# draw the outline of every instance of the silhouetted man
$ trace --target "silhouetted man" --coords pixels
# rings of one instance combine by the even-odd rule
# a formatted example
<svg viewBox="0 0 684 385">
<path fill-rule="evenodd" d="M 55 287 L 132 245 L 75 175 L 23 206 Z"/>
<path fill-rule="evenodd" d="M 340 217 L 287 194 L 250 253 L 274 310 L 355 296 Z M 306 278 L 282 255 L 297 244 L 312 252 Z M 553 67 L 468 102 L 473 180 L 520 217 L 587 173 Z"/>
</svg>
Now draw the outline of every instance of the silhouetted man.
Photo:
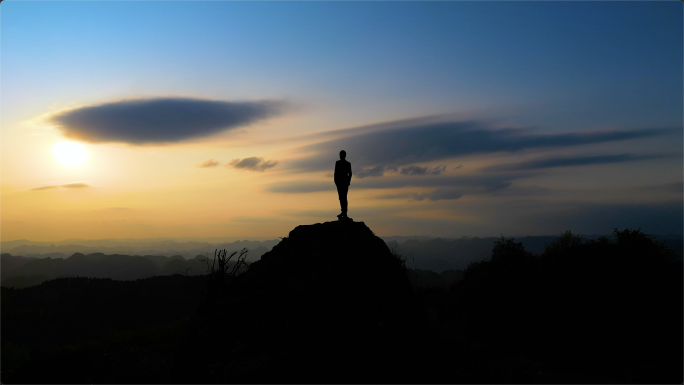
<svg viewBox="0 0 684 385">
<path fill-rule="evenodd" d="M 352 175 L 352 171 L 350 162 L 346 161 L 346 153 L 343 149 L 340 153 L 340 160 L 336 161 L 334 175 L 334 179 L 337 189 L 341 207 L 341 213 L 337 218 L 347 218 L 347 211 L 348 205 L 347 198 L 347 194 Z"/>
</svg>

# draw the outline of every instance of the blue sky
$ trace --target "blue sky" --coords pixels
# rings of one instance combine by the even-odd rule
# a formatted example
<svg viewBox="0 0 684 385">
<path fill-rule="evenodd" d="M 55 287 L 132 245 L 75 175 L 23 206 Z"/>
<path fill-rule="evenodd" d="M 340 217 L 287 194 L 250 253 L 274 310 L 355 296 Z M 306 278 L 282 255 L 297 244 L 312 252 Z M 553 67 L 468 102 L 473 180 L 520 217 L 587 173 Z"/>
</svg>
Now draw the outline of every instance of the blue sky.
<svg viewBox="0 0 684 385">
<path fill-rule="evenodd" d="M 226 89 L 257 95 L 270 94 L 301 97 L 325 95 L 331 102 L 350 103 L 350 99 L 417 105 L 416 109 L 445 109 L 468 105 L 549 104 L 561 114 L 568 104 L 588 110 L 592 123 L 605 122 L 681 124 L 682 85 L 682 26 L 681 3 L 607 2 L 596 3 L 576 2 L 301 3 L 180 2 L 8 2 L 3 9 L 3 65 L 9 71 L 14 71 L 24 87 L 65 87 L 77 77 L 88 83 L 129 82 L 153 94 L 157 89 L 220 94 Z M 4 79 L 6 91 L 18 86 L 10 79 Z"/>
<path fill-rule="evenodd" d="M 278 157 L 280 165 L 253 180 L 254 186 L 297 182 L 281 179 L 307 159 L 304 150 L 324 146 L 310 141 L 322 132 L 438 114 L 457 114 L 457 120 L 479 121 L 478 127 L 532 129 L 539 135 L 602 130 L 675 129 L 672 134 L 622 142 L 595 143 L 550 159 L 550 153 L 533 159 L 518 151 L 502 163 L 575 164 L 573 175 L 551 169 L 535 184 L 565 188 L 557 179 L 578 181 L 586 190 L 603 189 L 601 173 L 617 175 L 630 187 L 629 174 L 644 179 L 643 187 L 681 182 L 682 160 L 682 17 L 681 1 L 641 2 L 129 2 L 37 2 L 5 1 L 0 10 L 3 150 L 10 146 L 31 154 L 33 143 L 24 122 L 56 111 L 132 98 L 181 97 L 233 101 L 284 100 L 296 107 L 290 115 L 267 126 L 257 126 L 242 138 L 256 147 L 236 156 Z M 6 150 L 3 160 L 3 184 L 8 192 L 44 182 L 23 177 L 26 172 L 7 163 L 22 163 L 19 151 Z M 649 196 L 642 191 L 634 194 L 622 192 L 624 204 L 640 205 L 681 203 L 681 196 Z M 377 214 L 376 225 L 390 235 L 424 229 L 424 224 L 392 228 L 393 219 Z M 261 142 L 269 138 L 294 138 L 309 134 L 307 143 L 270 148 Z M 427 212 L 459 211 L 455 206 L 420 207 L 427 213 L 413 216 L 414 223 L 430 219 Z M 585 160 L 606 157 L 631 161 L 593 167 Z M 393 192 L 389 195 L 411 197 L 436 196 L 434 191 Z M 396 167 L 391 164 L 363 163 L 373 157 L 358 153 L 357 163 L 370 167 Z M 213 141 L 215 148 L 239 146 L 227 136 Z M 448 157 L 428 157 L 438 162 L 448 159 L 457 167 L 462 153 L 450 153 Z M 83 180 L 91 175 L 56 174 L 41 177 Z M 676 231 L 681 231 L 681 204 L 670 221 Z M 568 201 L 562 191 L 539 206 Z M 503 200 L 489 203 L 479 201 L 468 207 L 494 207 Z M 492 169 L 496 153 L 478 163 Z M 279 199 L 270 186 L 261 188 L 264 196 Z M 98 144 L 89 151 L 105 153 L 110 145 Z M 135 154 L 142 157 L 154 149 L 137 147 Z M 481 227 L 481 231 L 499 233 L 493 224 Z M 278 218 L 276 211 L 260 213 L 262 218 Z M 454 223 L 454 236 L 468 226 Z M 191 154 L 167 154 L 175 159 L 186 159 Z M 341 143 L 354 143 L 364 136 L 344 139 Z M 441 164 L 421 164 L 415 167 L 440 168 Z M 531 225 L 526 232 L 539 232 L 544 230 Z M 370 195 L 364 205 L 375 206 Z M 428 204 L 414 199 L 412 205 Z"/>
</svg>

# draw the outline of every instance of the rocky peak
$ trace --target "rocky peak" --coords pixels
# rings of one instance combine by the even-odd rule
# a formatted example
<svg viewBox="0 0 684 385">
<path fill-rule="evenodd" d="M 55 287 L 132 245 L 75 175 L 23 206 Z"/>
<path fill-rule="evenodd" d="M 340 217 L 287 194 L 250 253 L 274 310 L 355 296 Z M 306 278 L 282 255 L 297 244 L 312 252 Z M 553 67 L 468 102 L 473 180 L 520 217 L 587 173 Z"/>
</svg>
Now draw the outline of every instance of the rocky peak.
<svg viewBox="0 0 684 385">
<path fill-rule="evenodd" d="M 419 338 L 410 331 L 427 329 L 427 318 L 416 300 L 401 261 L 391 253 L 386 244 L 362 222 L 344 220 L 299 226 L 233 282 L 219 301 L 215 303 L 198 324 L 182 359 L 213 370 L 206 378 L 180 377 L 190 382 L 386 382 L 388 370 L 395 376 L 405 376 L 410 368 L 402 363 L 406 356 L 414 354 Z M 406 381 L 406 377 L 393 377 L 394 381 Z"/>
</svg>

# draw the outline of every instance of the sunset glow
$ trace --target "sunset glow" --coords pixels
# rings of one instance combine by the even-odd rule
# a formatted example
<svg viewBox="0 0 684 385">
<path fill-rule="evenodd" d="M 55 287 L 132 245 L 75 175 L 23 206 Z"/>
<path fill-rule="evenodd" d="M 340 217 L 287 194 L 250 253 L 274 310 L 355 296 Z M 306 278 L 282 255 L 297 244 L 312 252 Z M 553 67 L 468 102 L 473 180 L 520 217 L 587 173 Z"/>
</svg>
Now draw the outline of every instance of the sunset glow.
<svg viewBox="0 0 684 385">
<path fill-rule="evenodd" d="M 283 237 L 297 225 L 335 220 L 341 209 L 332 175 L 339 151 L 345 150 L 353 172 L 348 194 L 350 218 L 364 222 L 379 235 L 424 235 L 446 237 L 553 234 L 570 229 L 578 233 L 607 234 L 615 227 L 640 227 L 653 233 L 679 233 L 682 229 L 682 2 L 255 2 L 8 2 L 2 7 L 3 92 L 0 162 L 3 240 L 24 239 L 54 241 L 71 238 L 222 237 L 266 238 Z"/>
<path fill-rule="evenodd" d="M 65 167 L 70 168 L 77 168 L 82 167 L 87 164 L 90 156 L 88 150 L 81 144 L 73 142 L 58 142 L 52 146 L 51 152 L 56 162 Z"/>
</svg>

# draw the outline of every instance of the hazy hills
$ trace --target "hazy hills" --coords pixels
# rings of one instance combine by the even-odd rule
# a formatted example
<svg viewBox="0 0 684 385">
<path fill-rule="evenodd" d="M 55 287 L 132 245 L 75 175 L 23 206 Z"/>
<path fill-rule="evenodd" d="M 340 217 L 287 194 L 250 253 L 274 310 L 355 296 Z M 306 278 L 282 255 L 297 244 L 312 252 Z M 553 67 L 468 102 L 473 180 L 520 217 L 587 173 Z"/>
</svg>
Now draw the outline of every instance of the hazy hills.
<svg viewBox="0 0 684 385">
<path fill-rule="evenodd" d="M 469 237 L 446 239 L 439 238 L 433 239 L 409 239 L 403 240 L 389 239 L 394 237 L 384 238 L 389 247 L 406 258 L 408 267 L 441 273 L 447 270 L 464 270 L 470 263 L 484 260 L 489 258 L 495 243 L 499 238 L 490 237 L 486 238 Z M 523 237 L 515 237 L 516 241 L 522 243 L 526 250 L 538 254 L 543 253 L 546 245 L 554 241 L 559 236 L 527 236 Z M 682 236 L 670 235 L 656 238 L 676 253 L 679 259 L 682 259 Z M 598 240 L 602 235 L 579 235 L 584 240 Z"/>
<path fill-rule="evenodd" d="M 186 259 L 191 259 L 198 255 L 205 255 L 205 253 L 213 253 L 215 249 L 238 250 L 245 248 L 250 249 L 250 259 L 257 260 L 264 253 L 269 250 L 280 241 L 279 239 L 258 241 L 240 240 L 229 242 L 225 240 L 205 240 L 201 241 L 193 240 L 185 241 L 181 239 L 152 238 L 148 239 L 117 239 L 85 240 L 71 239 L 58 242 L 38 242 L 27 240 L 18 240 L 2 242 L 0 248 L 2 252 L 18 256 L 41 258 L 49 257 L 54 258 L 67 258 L 75 253 L 88 254 L 98 253 L 128 255 L 161 255 L 169 257 L 179 255 Z"/>
<path fill-rule="evenodd" d="M 205 274 L 207 269 L 204 256 L 198 256 L 192 260 L 187 260 L 180 256 L 167 257 L 163 256 L 153 256 L 106 255 L 102 253 L 95 253 L 87 255 L 76 253 L 67 258 L 54 258 L 48 257 L 40 259 L 2 254 L 0 260 L 2 267 L 1 274 L 2 286 L 20 288 L 37 284 L 47 280 L 59 277 L 73 277 L 108 278 L 118 280 L 133 280 L 162 275 L 182 274 L 195 275 Z"/>
<path fill-rule="evenodd" d="M 237 240 L 229 243 L 224 240 L 213 243 L 208 241 L 160 239 L 122 239 L 118 240 L 67 240 L 55 243 L 35 242 L 24 240 L 2 242 L 3 253 L 0 259 L 2 270 L 0 278 L 3 286 L 24 287 L 40 283 L 48 279 L 63 276 L 83 276 L 127 280 L 180 273 L 193 275 L 206 273 L 206 265 L 198 260 L 203 256 L 212 256 L 215 249 L 225 249 L 230 252 L 248 249 L 248 261 L 256 261 L 281 241 L 280 239 L 259 241 Z M 424 287 L 446 287 L 459 279 L 461 272 L 471 263 L 488 259 L 498 238 L 439 238 L 431 239 L 427 237 L 385 237 L 383 238 L 388 247 L 404 257 L 408 268 L 414 271 L 414 285 Z M 527 250 L 541 255 L 546 245 L 558 238 L 557 236 L 529 236 L 516 238 Z M 678 258 L 682 260 L 682 238 L 672 235 L 657 238 L 673 251 Z M 598 239 L 599 235 L 583 235 L 582 240 Z"/>
</svg>

